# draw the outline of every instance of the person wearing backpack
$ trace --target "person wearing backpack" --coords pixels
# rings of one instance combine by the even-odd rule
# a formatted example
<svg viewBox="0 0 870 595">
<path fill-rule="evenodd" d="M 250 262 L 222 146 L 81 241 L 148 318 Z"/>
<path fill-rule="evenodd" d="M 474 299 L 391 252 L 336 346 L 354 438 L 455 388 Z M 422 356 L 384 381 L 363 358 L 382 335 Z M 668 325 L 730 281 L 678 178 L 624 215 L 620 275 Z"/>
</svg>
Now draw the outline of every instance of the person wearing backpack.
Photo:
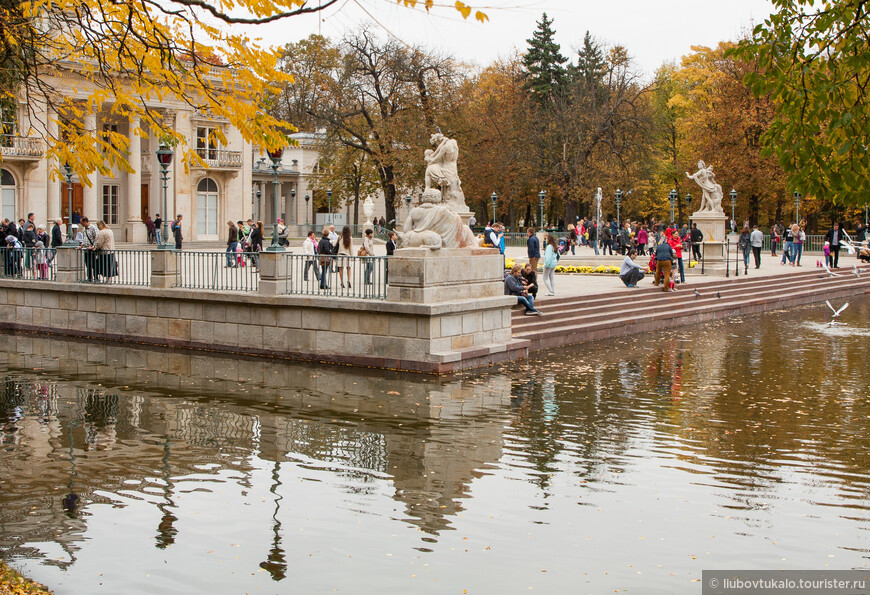
<svg viewBox="0 0 870 595">
<path fill-rule="evenodd" d="M 659 240 L 655 248 L 656 268 L 653 285 L 658 286 L 660 279 L 663 283 L 663 291 L 668 292 L 669 288 L 672 264 L 674 257 L 674 250 L 666 240 Z"/>
</svg>

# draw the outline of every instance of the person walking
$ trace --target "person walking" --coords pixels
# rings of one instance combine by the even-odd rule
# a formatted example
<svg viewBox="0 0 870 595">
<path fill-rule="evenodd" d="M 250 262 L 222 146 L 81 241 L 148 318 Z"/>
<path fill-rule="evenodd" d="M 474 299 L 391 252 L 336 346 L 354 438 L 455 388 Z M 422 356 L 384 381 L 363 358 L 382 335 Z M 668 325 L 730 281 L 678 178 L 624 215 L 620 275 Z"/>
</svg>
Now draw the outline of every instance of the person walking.
<svg viewBox="0 0 870 595">
<path fill-rule="evenodd" d="M 601 238 L 601 243 L 602 255 L 608 255 L 609 250 L 609 255 L 613 255 L 612 240 L 612 233 L 610 227 L 606 225 L 602 225 L 600 230 Z"/>
<path fill-rule="evenodd" d="M 679 234 L 679 230 L 667 229 L 665 235 L 668 243 L 670 244 L 674 251 L 674 256 L 677 267 L 677 271 L 680 279 L 680 283 L 685 283 L 685 278 L 682 254 L 682 240 Z"/>
<path fill-rule="evenodd" d="M 805 235 L 800 225 L 796 223 L 792 227 L 793 246 L 792 250 L 793 250 L 792 266 L 801 266 L 800 261 L 802 253 L 803 241 Z"/>
<path fill-rule="evenodd" d="M 328 282 L 328 274 L 330 271 L 330 265 L 333 257 L 332 244 L 329 239 L 330 233 L 329 227 L 325 227 L 322 231 L 322 236 L 317 246 L 317 251 L 321 269 L 320 282 L 320 289 L 329 289 Z"/>
<path fill-rule="evenodd" d="M 825 234 L 825 241 L 829 243 L 831 253 L 832 267 L 834 269 L 838 269 L 840 248 L 844 237 L 839 223 L 834 221 L 832 228 Z"/>
<path fill-rule="evenodd" d="M 537 266 L 541 256 L 540 249 L 540 243 L 538 238 L 535 234 L 536 231 L 534 227 L 527 228 L 528 235 L 527 242 L 527 252 L 529 263 L 532 267 L 532 269 L 537 270 Z"/>
<path fill-rule="evenodd" d="M 700 261 L 702 257 L 701 252 L 701 246 L 704 236 L 700 229 L 697 228 L 697 224 L 693 222 L 690 234 L 692 249 L 692 256 L 698 261 Z"/>
<path fill-rule="evenodd" d="M 172 228 L 175 244 L 175 249 L 181 251 L 182 247 L 183 238 L 181 221 L 183 216 L 180 214 L 178 214 L 176 219 L 173 221 Z"/>
<path fill-rule="evenodd" d="M 320 270 L 316 256 L 318 244 L 316 239 L 314 230 L 310 230 L 306 238 L 302 242 L 303 255 L 306 255 L 303 276 L 303 281 L 308 281 L 309 269 L 313 268 L 315 277 L 317 281 L 321 281 L 321 275 Z"/>
<path fill-rule="evenodd" d="M 639 255 L 645 255 L 645 251 L 649 236 L 647 230 L 646 225 L 640 225 L 636 237 L 637 251 Z"/>
<path fill-rule="evenodd" d="M 669 286 L 672 266 L 672 262 L 675 256 L 674 251 L 670 244 L 663 238 L 662 240 L 657 242 L 655 249 L 656 267 L 653 283 L 654 286 L 658 286 L 659 282 L 663 282 L 663 291 L 667 292 L 670 291 Z"/>
<path fill-rule="evenodd" d="M 373 241 L 373 229 L 367 229 L 364 235 L 362 249 L 365 253 L 359 256 L 374 257 L 375 255 L 375 251 Z M 369 258 L 366 258 L 364 272 L 364 285 L 372 285 L 372 276 L 374 264 L 374 261 Z"/>
<path fill-rule="evenodd" d="M 781 239 L 779 233 L 777 224 L 773 224 L 770 229 L 770 234 L 771 256 L 776 258 L 776 250 L 777 246 Z"/>
<path fill-rule="evenodd" d="M 751 247 L 751 233 L 749 227 L 745 226 L 742 230 L 738 239 L 738 249 L 743 253 L 744 269 L 744 273 L 748 275 L 749 258 Z"/>
<path fill-rule="evenodd" d="M 547 233 L 546 238 L 546 245 L 544 257 L 544 268 L 543 273 L 544 279 L 544 283 L 547 289 L 547 296 L 555 296 L 555 281 L 554 272 L 558 262 L 558 248 L 556 242 L 555 235 L 551 233 Z"/>
<path fill-rule="evenodd" d="M 227 223 L 228 227 L 228 236 L 226 252 L 226 267 L 237 267 L 236 256 L 236 252 L 238 244 L 238 229 L 233 221 L 229 220 Z"/>
<path fill-rule="evenodd" d="M 259 268 L 259 254 L 263 248 L 264 227 L 262 221 L 258 221 L 253 226 L 249 237 L 251 253 L 253 253 L 251 257 L 253 266 Z"/>
<path fill-rule="evenodd" d="M 634 259 L 638 254 L 637 250 L 632 249 L 624 259 L 621 266 L 620 278 L 627 288 L 635 288 L 640 281 L 645 277 L 641 266 L 634 262 Z"/>
<path fill-rule="evenodd" d="M 343 226 L 338 244 L 337 253 L 339 256 L 338 270 L 341 287 L 344 288 L 344 273 L 346 270 L 347 276 L 347 287 L 351 289 L 351 261 L 349 257 L 353 254 L 353 249 L 352 238 L 349 226 Z"/>
<path fill-rule="evenodd" d="M 754 258 L 756 270 L 760 268 L 761 258 L 761 254 L 764 238 L 763 233 L 759 230 L 757 225 L 755 225 L 751 234 L 750 235 L 750 242 Z"/>
<path fill-rule="evenodd" d="M 598 223 L 596 220 L 592 220 L 589 225 L 587 229 L 587 233 L 588 237 L 587 245 L 592 247 L 596 256 L 600 255 L 599 254 L 598 239 Z"/>
<path fill-rule="evenodd" d="M 155 229 L 155 224 L 150 215 L 145 218 L 144 225 L 146 226 L 147 234 L 147 244 L 153 244 L 156 238 Z"/>
</svg>

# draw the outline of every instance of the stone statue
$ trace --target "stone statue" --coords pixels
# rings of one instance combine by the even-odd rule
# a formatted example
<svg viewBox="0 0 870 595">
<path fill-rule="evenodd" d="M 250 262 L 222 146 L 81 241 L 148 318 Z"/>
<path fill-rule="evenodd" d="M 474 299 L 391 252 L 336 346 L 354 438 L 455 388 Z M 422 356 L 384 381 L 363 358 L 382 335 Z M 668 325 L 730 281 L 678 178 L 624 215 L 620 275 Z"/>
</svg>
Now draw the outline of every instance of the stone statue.
<svg viewBox="0 0 870 595">
<path fill-rule="evenodd" d="M 723 197 L 721 185 L 715 182 L 715 176 L 712 166 L 706 166 L 705 161 L 698 161 L 698 171 L 692 175 L 686 172 L 687 177 L 694 180 L 702 189 L 702 200 L 699 212 L 711 212 L 725 215 L 721 205 Z"/>
<path fill-rule="evenodd" d="M 464 194 L 461 187 L 461 182 L 459 178 L 457 165 L 459 153 L 458 144 L 454 139 L 449 139 L 439 131 L 431 135 L 430 142 L 435 148 L 426 150 L 423 155 L 427 165 L 425 172 L 425 189 L 435 188 L 440 190 L 442 194 L 442 202 L 457 211 L 467 211 Z"/>
<path fill-rule="evenodd" d="M 425 189 L 421 197 L 420 204 L 410 209 L 409 214 L 398 236 L 398 248 L 427 247 L 433 250 L 444 248 L 459 248 L 478 247 L 479 243 L 468 225 L 464 224 L 458 212 L 468 212 L 457 171 L 458 145 L 455 140 L 446 138 L 439 130 L 429 138 L 434 149 L 428 149 L 423 153 L 427 165 L 425 172 Z"/>
<path fill-rule="evenodd" d="M 366 221 L 371 221 L 373 218 L 375 208 L 374 203 L 371 196 L 367 196 L 363 204 L 363 210 Z"/>
<path fill-rule="evenodd" d="M 602 220 L 601 201 L 602 203 L 602 190 L 599 186 L 596 190 L 595 201 L 596 199 L 596 221 L 600 224 Z"/>
</svg>

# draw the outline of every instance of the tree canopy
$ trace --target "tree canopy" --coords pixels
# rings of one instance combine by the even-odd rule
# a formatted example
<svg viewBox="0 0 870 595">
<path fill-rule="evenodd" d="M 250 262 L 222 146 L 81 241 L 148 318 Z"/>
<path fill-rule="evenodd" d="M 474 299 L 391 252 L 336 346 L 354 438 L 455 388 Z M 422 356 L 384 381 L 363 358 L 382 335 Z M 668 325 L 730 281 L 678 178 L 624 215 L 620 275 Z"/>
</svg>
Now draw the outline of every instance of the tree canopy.
<svg viewBox="0 0 870 595">
<path fill-rule="evenodd" d="M 775 154 L 787 172 L 790 189 L 844 203 L 865 204 L 870 194 L 870 127 L 868 91 L 870 76 L 870 5 L 865 0 L 849 0 L 817 2 L 810 0 L 774 0 L 775 13 L 754 29 L 752 37 L 742 42 L 736 52 L 745 59 L 758 59 L 759 70 L 746 73 L 746 80 L 757 95 L 770 95 L 776 107 L 776 118 L 763 135 L 767 154 Z"/>
</svg>

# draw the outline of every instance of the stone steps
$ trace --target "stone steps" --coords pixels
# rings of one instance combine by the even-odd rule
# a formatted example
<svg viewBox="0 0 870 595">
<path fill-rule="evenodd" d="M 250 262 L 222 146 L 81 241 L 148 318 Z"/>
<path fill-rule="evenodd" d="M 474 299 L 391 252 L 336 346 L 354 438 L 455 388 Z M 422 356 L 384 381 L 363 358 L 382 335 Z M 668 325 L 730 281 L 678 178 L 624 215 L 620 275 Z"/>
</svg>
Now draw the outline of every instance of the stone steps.
<svg viewBox="0 0 870 595">
<path fill-rule="evenodd" d="M 830 300 L 840 301 L 850 296 L 870 294 L 870 267 L 864 266 L 860 278 L 843 269 L 838 277 L 823 277 L 817 269 L 781 276 L 736 279 L 694 283 L 675 292 L 666 293 L 650 285 L 632 292 L 612 295 L 567 297 L 549 300 L 541 307 L 545 317 L 525 317 L 521 307 L 512 311 L 512 333 L 514 338 L 529 341 L 530 350 L 545 349 L 717 319 L 728 316 L 761 312 L 769 310 Z M 695 297 L 694 288 L 701 292 L 701 297 Z"/>
</svg>

